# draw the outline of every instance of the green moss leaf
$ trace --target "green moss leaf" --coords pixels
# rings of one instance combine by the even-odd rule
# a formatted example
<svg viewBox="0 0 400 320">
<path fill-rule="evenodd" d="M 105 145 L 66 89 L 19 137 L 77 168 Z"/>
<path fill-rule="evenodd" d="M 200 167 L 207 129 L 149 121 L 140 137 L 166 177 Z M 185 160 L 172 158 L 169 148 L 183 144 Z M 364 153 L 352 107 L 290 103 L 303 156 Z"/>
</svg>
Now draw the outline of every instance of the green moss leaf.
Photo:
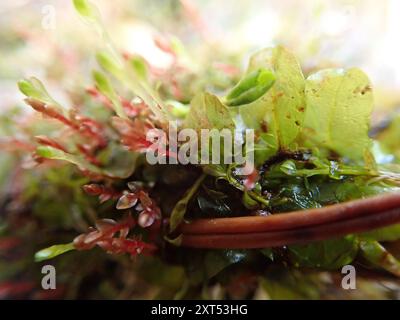
<svg viewBox="0 0 400 320">
<path fill-rule="evenodd" d="M 247 73 L 239 82 L 228 94 L 226 97 L 226 101 L 227 105 L 232 106 L 236 106 L 244 104 L 247 104 L 256 100 L 265 94 L 271 87 L 275 81 L 275 76 L 273 72 L 269 70 L 264 68 L 260 68 L 260 69 Z"/>
<path fill-rule="evenodd" d="M 360 238 L 364 240 L 388 241 L 395 241 L 399 239 L 400 239 L 400 224 L 397 224 L 389 226 L 382 228 L 376 229 L 371 231 L 360 234 L 359 235 Z"/>
<path fill-rule="evenodd" d="M 398 277 L 400 277 L 400 262 L 392 255 L 380 244 L 376 241 L 360 241 L 360 247 L 362 256 L 375 266 L 380 267 L 392 273 Z"/>
<path fill-rule="evenodd" d="M 261 163 L 276 152 L 280 148 L 291 150 L 296 148 L 294 143 L 300 131 L 304 119 L 305 103 L 304 93 L 305 81 L 299 64 L 295 57 L 283 47 L 279 46 L 277 47 L 265 49 L 253 55 L 250 61 L 247 73 L 249 74 L 261 68 L 268 70 L 273 73 L 276 79 L 272 87 L 259 99 L 253 102 L 239 107 L 239 113 L 246 127 L 253 128 L 259 131 L 260 140 L 257 145 L 258 151 L 256 154 L 256 162 Z"/>
<path fill-rule="evenodd" d="M 84 0 L 73 0 L 73 2 L 75 9 L 84 20 L 88 22 L 93 22 L 98 20 L 99 16 L 98 10 L 97 9 L 90 1 Z"/>
<path fill-rule="evenodd" d="M 229 129 L 233 129 L 235 126 L 232 117 L 228 108 L 220 101 L 218 97 L 212 94 L 204 92 L 196 95 L 191 102 L 190 110 L 185 120 L 185 127 L 196 129 L 218 129 L 220 130 L 225 128 Z"/>
<path fill-rule="evenodd" d="M 293 245 L 289 246 L 290 258 L 295 265 L 303 267 L 317 267 L 329 269 L 336 269 L 353 261 L 358 251 L 358 244 L 354 236 L 347 236 L 340 239 L 334 239 L 303 245 Z"/>
<path fill-rule="evenodd" d="M 107 167 L 103 168 L 98 167 L 92 164 L 85 159 L 81 156 L 76 155 L 64 152 L 58 149 L 48 146 L 39 146 L 36 151 L 37 154 L 42 157 L 55 160 L 62 160 L 71 163 L 75 165 L 82 170 L 86 170 L 91 172 L 97 174 L 113 178 L 127 178 L 133 173 L 135 166 L 137 154 L 126 151 L 121 151 L 120 156 L 117 163 L 110 163 Z"/>
<path fill-rule="evenodd" d="M 36 262 L 38 262 L 54 258 L 55 257 L 62 254 L 75 249 L 73 243 L 66 243 L 68 244 L 64 244 L 54 245 L 52 246 L 39 251 L 35 254 L 34 258 Z"/>
<path fill-rule="evenodd" d="M 133 56 L 129 61 L 131 65 L 136 73 L 137 76 L 144 80 L 147 80 L 148 76 L 148 68 L 146 62 L 143 57 L 137 56 Z"/>
<path fill-rule="evenodd" d="M 96 86 L 102 94 L 108 98 L 112 103 L 115 111 L 118 116 L 126 119 L 127 117 L 125 113 L 122 105 L 119 99 L 119 98 L 107 76 L 101 72 L 97 71 L 93 71 L 93 77 L 95 81 Z"/>
<path fill-rule="evenodd" d="M 95 30 L 102 38 L 106 49 L 97 54 L 97 60 L 100 66 L 115 77 L 143 100 L 158 118 L 165 121 L 169 119 L 169 113 L 163 101 L 159 98 L 158 94 L 148 83 L 144 77 L 144 64 L 141 65 L 138 59 L 135 60 L 131 63 L 126 63 L 116 47 L 103 24 L 99 11 L 92 3 L 86 0 L 74 0 L 74 6 L 81 17 L 92 26 Z"/>
<path fill-rule="evenodd" d="M 196 181 L 190 189 L 188 189 L 182 199 L 179 200 L 174 207 L 171 214 L 170 221 L 170 232 L 173 232 L 179 225 L 183 220 L 185 213 L 186 213 L 189 202 L 197 191 L 206 176 L 203 173 Z"/>
<path fill-rule="evenodd" d="M 319 146 L 325 147 L 335 151 L 342 156 L 355 160 L 363 160 L 372 145 L 368 135 L 370 117 L 373 105 L 372 91 L 369 79 L 360 69 L 353 68 L 348 70 L 338 69 L 329 69 L 320 71 L 309 76 L 306 82 L 306 100 L 307 104 L 306 115 L 304 125 L 307 138 Z"/>
<path fill-rule="evenodd" d="M 103 172 L 96 166 L 88 162 L 82 157 L 67 153 L 58 149 L 48 146 L 39 146 L 36 150 L 36 152 L 39 156 L 50 159 L 57 160 L 63 160 L 71 163 L 77 165 L 80 169 L 84 170 L 88 170 L 94 173 L 103 174 Z"/>
<path fill-rule="evenodd" d="M 249 250 L 210 250 L 205 254 L 204 263 L 206 278 L 209 279 L 213 277 L 223 270 L 229 266 L 240 262 L 246 259 L 249 254 Z"/>
<path fill-rule="evenodd" d="M 251 57 L 247 73 L 249 73 L 260 68 L 267 69 L 274 73 L 276 80 L 273 86 L 262 99 L 241 109 L 241 113 L 247 123 L 254 128 L 261 128 L 263 120 L 272 126 L 271 129 L 275 134 L 281 147 L 287 147 L 293 142 L 297 135 L 304 117 L 303 111 L 305 107 L 304 94 L 304 77 L 297 59 L 291 53 L 281 46 L 276 47 L 265 49 L 257 53 Z"/>
<path fill-rule="evenodd" d="M 97 61 L 103 70 L 114 76 L 120 83 L 124 85 L 135 94 L 140 97 L 160 120 L 168 120 L 170 117 L 169 112 L 163 101 L 160 98 L 157 92 L 147 83 L 137 65 L 130 63 L 126 63 L 119 57 L 111 51 L 109 50 L 99 52 L 96 56 Z"/>
<path fill-rule="evenodd" d="M 22 93 L 29 98 L 31 98 L 56 108 L 62 109 L 59 103 L 52 98 L 41 81 L 34 77 L 30 77 L 30 78 L 22 80 L 18 82 L 18 87 L 21 92 Z"/>
</svg>

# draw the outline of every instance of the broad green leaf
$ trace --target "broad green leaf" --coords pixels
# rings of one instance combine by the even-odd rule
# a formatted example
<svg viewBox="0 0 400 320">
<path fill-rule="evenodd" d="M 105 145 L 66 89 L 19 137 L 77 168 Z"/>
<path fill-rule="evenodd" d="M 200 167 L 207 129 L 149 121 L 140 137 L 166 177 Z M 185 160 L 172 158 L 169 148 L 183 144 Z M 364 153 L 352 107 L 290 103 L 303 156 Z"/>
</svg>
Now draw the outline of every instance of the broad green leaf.
<svg viewBox="0 0 400 320">
<path fill-rule="evenodd" d="M 37 252 L 34 257 L 36 262 L 38 262 L 54 258 L 55 257 L 62 254 L 75 249 L 73 243 L 66 243 L 68 244 L 64 244 L 54 245 L 50 247 L 44 249 Z"/>
<path fill-rule="evenodd" d="M 207 197 L 200 195 L 197 198 L 197 203 L 202 214 L 209 216 L 223 217 L 226 216 L 226 217 L 232 214 L 232 210 L 231 209 L 227 203 L 227 199 L 216 198 L 212 198 L 211 196 Z"/>
<path fill-rule="evenodd" d="M 244 260 L 249 254 L 249 250 L 210 250 L 205 254 L 204 263 L 205 273 L 207 280 L 215 276 L 229 266 L 240 262 Z"/>
<path fill-rule="evenodd" d="M 382 268 L 390 272 L 400 278 L 400 262 L 391 254 L 380 244 L 376 241 L 360 241 L 360 247 L 362 256 L 374 265 Z"/>
<path fill-rule="evenodd" d="M 229 135 L 225 136 L 221 130 L 232 130 L 236 127 L 228 108 L 221 102 L 217 96 L 204 92 L 196 95 L 191 102 L 189 112 L 184 121 L 184 127 L 196 130 L 200 136 L 202 129 L 209 129 L 209 140 L 203 139 L 201 141 L 201 153 L 199 156 L 205 159 L 208 157 L 213 157 L 219 152 L 220 159 L 224 159 L 224 144 L 226 138 L 230 139 Z M 203 166 L 203 169 L 213 175 L 218 174 L 215 170 L 221 170 L 221 166 L 210 164 Z M 210 141 L 219 141 L 220 149 L 214 148 L 214 143 Z"/>
<path fill-rule="evenodd" d="M 190 110 L 185 120 L 185 127 L 191 128 L 196 130 L 205 129 L 216 129 L 220 130 L 225 128 L 229 129 L 233 129 L 235 126 L 234 122 L 232 119 L 229 109 L 223 104 L 221 102 L 218 97 L 209 93 L 205 92 L 196 95 L 191 102 Z"/>
<path fill-rule="evenodd" d="M 202 174 L 196 181 L 192 186 L 191 188 L 187 190 L 183 197 L 178 201 L 172 211 L 170 219 L 170 232 L 173 232 L 179 225 L 182 222 L 188 206 L 189 202 L 197 191 L 206 176 L 205 174 Z"/>
<path fill-rule="evenodd" d="M 320 71 L 309 76 L 306 81 L 306 101 L 307 105 L 304 123 L 304 132 L 307 138 L 319 146 L 328 148 L 336 152 L 342 156 L 347 157 L 353 160 L 361 160 L 365 158 L 368 153 L 371 146 L 371 142 L 368 136 L 369 125 L 369 121 L 373 105 L 373 100 L 370 82 L 367 76 L 359 69 L 353 68 L 348 70 L 338 69 L 329 69 Z"/>
<path fill-rule="evenodd" d="M 303 267 L 320 267 L 328 269 L 336 269 L 353 261 L 358 251 L 358 244 L 354 236 L 347 236 L 340 239 L 334 239 L 312 243 L 305 245 L 292 245 L 288 247 L 290 254 L 290 259 L 295 265 Z"/>
<path fill-rule="evenodd" d="M 366 240 L 387 241 L 395 241 L 400 239 L 400 224 L 397 224 L 393 225 L 363 233 L 358 235 L 360 239 Z"/>
<path fill-rule="evenodd" d="M 247 73 L 249 74 L 261 68 L 271 71 L 275 76 L 276 79 L 272 87 L 259 99 L 251 103 L 244 105 L 238 107 L 241 118 L 245 126 L 258 130 L 260 139 L 255 146 L 259 149 L 256 155 L 256 162 L 261 163 L 269 157 L 277 152 L 279 148 L 288 150 L 292 150 L 296 148 L 294 143 L 299 133 L 304 119 L 305 103 L 304 93 L 305 81 L 299 64 L 295 57 L 283 47 L 279 46 L 277 47 L 265 49 L 253 55 L 250 61 Z"/>
<path fill-rule="evenodd" d="M 260 132 L 258 134 L 254 144 L 254 156 L 256 165 L 261 165 L 270 157 L 276 154 L 279 149 L 279 143 L 275 134 L 271 133 Z"/>
<path fill-rule="evenodd" d="M 276 81 L 269 91 L 260 99 L 248 105 L 241 107 L 241 114 L 246 124 L 253 128 L 258 129 L 263 126 L 263 121 L 266 121 L 266 126 L 271 125 L 270 129 L 277 139 L 281 147 L 288 148 L 297 136 L 304 117 L 305 104 L 304 97 L 304 78 L 299 63 L 293 55 L 280 45 L 276 47 L 265 49 L 257 53 L 251 57 L 247 73 L 250 73 L 261 68 L 269 70 L 275 75 Z"/>
<path fill-rule="evenodd" d="M 108 78 L 102 73 L 98 71 L 94 71 L 93 73 L 93 77 L 95 81 L 96 86 L 102 94 L 106 96 L 112 103 L 114 107 L 115 111 L 119 117 L 124 118 L 126 119 L 127 117 L 117 94 L 111 84 Z"/>
</svg>

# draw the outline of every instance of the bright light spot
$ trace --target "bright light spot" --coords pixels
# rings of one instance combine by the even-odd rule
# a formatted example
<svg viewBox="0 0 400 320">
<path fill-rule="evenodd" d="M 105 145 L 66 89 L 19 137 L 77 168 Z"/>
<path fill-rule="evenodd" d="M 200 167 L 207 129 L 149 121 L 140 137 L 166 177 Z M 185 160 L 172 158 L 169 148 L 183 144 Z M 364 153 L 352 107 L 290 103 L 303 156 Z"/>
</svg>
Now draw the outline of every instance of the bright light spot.
<svg viewBox="0 0 400 320">
<path fill-rule="evenodd" d="M 345 11 L 325 11 L 321 17 L 320 27 L 322 32 L 329 36 L 336 36 L 344 32 L 348 27 L 350 19 L 350 14 Z"/>
<path fill-rule="evenodd" d="M 132 53 L 138 54 L 142 56 L 152 65 L 159 68 L 166 68 L 170 66 L 173 60 L 171 56 L 161 50 L 154 44 L 153 37 L 154 32 L 148 27 L 144 25 L 138 25 L 129 25 L 125 26 L 122 30 L 122 42 L 127 52 Z"/>
<path fill-rule="evenodd" d="M 261 44 L 266 45 L 272 45 L 274 38 L 279 30 L 279 21 L 277 13 L 273 11 L 269 10 L 264 12 L 263 12 L 251 19 L 246 23 L 242 32 L 243 36 L 245 42 L 251 45 L 257 45 Z"/>
</svg>

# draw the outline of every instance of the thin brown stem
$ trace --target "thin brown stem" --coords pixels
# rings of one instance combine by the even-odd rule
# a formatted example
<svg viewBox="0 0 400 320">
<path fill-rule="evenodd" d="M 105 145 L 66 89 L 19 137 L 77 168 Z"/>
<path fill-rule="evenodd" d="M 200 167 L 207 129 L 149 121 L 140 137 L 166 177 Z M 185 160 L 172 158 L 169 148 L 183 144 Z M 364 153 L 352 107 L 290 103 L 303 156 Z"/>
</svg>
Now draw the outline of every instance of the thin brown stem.
<svg viewBox="0 0 400 320">
<path fill-rule="evenodd" d="M 248 249 L 253 248 L 260 248 L 275 247 L 293 244 L 301 244 L 334 238 L 350 234 L 363 232 L 393 224 L 400 222 L 400 208 L 396 208 L 385 211 L 376 212 L 367 216 L 362 216 L 326 224 L 290 230 L 263 232 L 232 234 L 183 234 L 181 245 L 184 246 L 198 248 L 236 248 L 244 248 Z"/>
<path fill-rule="evenodd" d="M 227 218 L 203 219 L 196 220 L 181 225 L 178 231 L 184 234 L 237 234 L 296 229 L 326 224 L 349 219 L 371 215 L 377 212 L 381 212 L 396 208 L 400 208 L 400 193 L 387 194 L 360 200 L 356 200 L 315 209 L 302 210 L 288 213 L 283 213 L 266 216 L 251 216 Z"/>
</svg>

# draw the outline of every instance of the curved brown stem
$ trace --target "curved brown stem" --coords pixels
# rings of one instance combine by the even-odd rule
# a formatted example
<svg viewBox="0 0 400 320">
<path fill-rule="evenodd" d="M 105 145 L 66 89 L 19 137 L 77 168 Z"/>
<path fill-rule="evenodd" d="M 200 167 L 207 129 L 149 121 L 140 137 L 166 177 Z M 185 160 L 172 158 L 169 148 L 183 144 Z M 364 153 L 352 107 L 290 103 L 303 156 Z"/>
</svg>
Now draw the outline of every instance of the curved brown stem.
<svg viewBox="0 0 400 320">
<path fill-rule="evenodd" d="M 182 234 L 182 246 L 198 248 L 219 248 L 232 249 L 247 248 L 245 249 L 258 248 L 277 247 L 292 244 L 302 244 L 314 241 L 319 241 L 355 233 L 363 232 L 393 224 L 400 222 L 400 208 L 396 208 L 390 210 L 378 212 L 365 216 L 314 226 L 289 230 L 264 232 L 229 234 Z"/>
<path fill-rule="evenodd" d="M 400 208 L 400 193 L 393 193 L 364 199 L 351 201 L 328 206 L 321 208 L 296 211 L 288 213 L 283 213 L 266 216 L 251 216 L 227 218 L 203 219 L 194 220 L 189 223 L 182 224 L 178 230 L 184 234 L 236 234 L 261 232 L 283 230 L 288 230 L 326 224 L 358 217 L 366 216 L 395 208 Z"/>
</svg>

